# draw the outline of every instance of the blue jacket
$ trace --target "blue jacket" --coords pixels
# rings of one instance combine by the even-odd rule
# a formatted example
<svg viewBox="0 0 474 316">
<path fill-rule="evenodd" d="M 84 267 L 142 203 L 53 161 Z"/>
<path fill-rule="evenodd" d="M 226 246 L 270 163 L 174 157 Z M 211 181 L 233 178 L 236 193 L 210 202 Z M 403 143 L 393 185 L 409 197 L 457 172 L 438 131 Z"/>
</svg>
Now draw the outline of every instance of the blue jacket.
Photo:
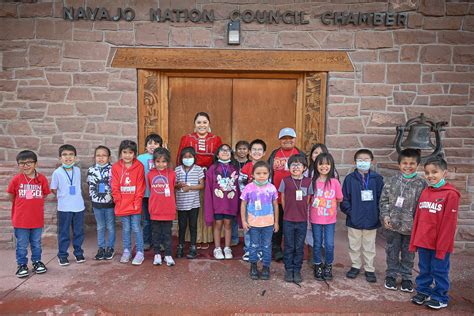
<svg viewBox="0 0 474 316">
<path fill-rule="evenodd" d="M 347 215 L 346 222 L 346 226 L 357 229 L 363 229 L 368 230 L 375 229 L 381 226 L 379 218 L 379 202 L 384 184 L 383 181 L 383 177 L 374 171 L 370 170 L 369 173 L 368 190 L 372 190 L 373 194 L 373 201 L 362 201 L 361 196 L 361 192 L 365 186 L 363 182 L 361 174 L 356 170 L 345 177 L 342 190 L 344 196 L 341 205 L 341 211 Z"/>
</svg>

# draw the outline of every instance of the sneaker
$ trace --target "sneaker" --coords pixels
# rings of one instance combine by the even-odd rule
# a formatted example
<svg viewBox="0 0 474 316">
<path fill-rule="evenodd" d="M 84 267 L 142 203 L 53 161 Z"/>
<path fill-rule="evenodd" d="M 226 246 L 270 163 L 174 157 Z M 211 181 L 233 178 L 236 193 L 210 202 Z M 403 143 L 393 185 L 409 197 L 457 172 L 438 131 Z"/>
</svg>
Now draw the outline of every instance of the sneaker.
<svg viewBox="0 0 474 316">
<path fill-rule="evenodd" d="M 47 269 L 45 265 L 40 261 L 35 261 L 37 262 L 33 262 L 33 272 L 37 274 L 42 274 L 47 272 Z"/>
<path fill-rule="evenodd" d="M 270 267 L 266 266 L 263 266 L 261 274 L 260 279 L 265 280 L 269 280 L 270 278 Z"/>
<path fill-rule="evenodd" d="M 19 278 L 24 278 L 29 276 L 28 266 L 25 264 L 21 264 L 23 265 L 18 265 L 18 268 L 16 272 L 16 276 Z"/>
<path fill-rule="evenodd" d="M 182 244 L 178 245 L 176 253 L 176 257 L 179 258 L 185 257 L 184 256 L 184 245 L 180 245 Z"/>
<path fill-rule="evenodd" d="M 105 259 L 108 260 L 112 260 L 114 256 L 115 252 L 114 253 L 114 248 L 108 247 L 105 252 Z"/>
<path fill-rule="evenodd" d="M 401 287 L 401 291 L 411 293 L 413 292 L 413 282 L 410 280 L 402 280 Z"/>
<path fill-rule="evenodd" d="M 422 305 L 426 302 L 430 300 L 430 296 L 426 295 L 422 293 L 417 293 L 416 295 L 412 297 L 411 302 L 418 305 Z"/>
<path fill-rule="evenodd" d="M 396 291 L 397 289 L 396 279 L 392 277 L 387 276 L 385 279 L 385 283 L 384 285 L 386 289 L 392 290 Z M 402 283 L 403 285 L 403 282 Z M 413 292 L 413 289 L 412 290 Z"/>
<path fill-rule="evenodd" d="M 447 303 L 443 303 L 433 299 L 431 299 L 424 303 L 424 305 L 433 309 L 439 310 L 440 309 L 445 308 L 449 305 Z"/>
<path fill-rule="evenodd" d="M 155 254 L 153 262 L 153 265 L 162 265 L 162 259 L 161 254 Z"/>
<path fill-rule="evenodd" d="M 59 257 L 58 260 L 60 266 L 65 266 L 69 265 L 69 261 L 67 257 Z"/>
<path fill-rule="evenodd" d="M 258 270 L 257 267 L 257 263 L 251 263 L 250 269 L 250 273 L 249 273 L 252 280 L 258 280 L 259 278 Z"/>
<path fill-rule="evenodd" d="M 326 264 L 324 267 L 323 272 L 323 276 L 325 280 L 332 280 L 333 277 L 332 272 L 332 264 Z"/>
<path fill-rule="evenodd" d="M 368 271 L 365 272 L 366 280 L 367 282 L 372 283 L 376 283 L 377 279 L 376 281 L 376 276 L 374 272 L 366 272 Z"/>
<path fill-rule="evenodd" d="M 225 247 L 224 250 L 224 255 L 225 259 L 231 259 L 233 258 L 232 251 L 230 247 Z"/>
<path fill-rule="evenodd" d="M 195 245 L 192 245 L 190 248 L 188 255 L 186 257 L 189 259 L 195 259 L 197 256 L 197 250 Z"/>
<path fill-rule="evenodd" d="M 225 258 L 223 254 L 222 249 L 219 247 L 218 247 L 214 249 L 213 254 L 215 259 L 219 260 L 223 260 Z"/>
<path fill-rule="evenodd" d="M 346 277 L 351 279 L 355 279 L 360 272 L 360 269 L 359 269 L 352 267 L 351 268 L 346 274 Z"/>
<path fill-rule="evenodd" d="M 242 255 L 242 260 L 248 262 L 249 260 L 249 252 L 245 252 L 243 256 Z"/>
<path fill-rule="evenodd" d="M 167 266 L 173 266 L 175 265 L 175 261 L 173 260 L 172 256 L 165 256 L 164 259 L 165 263 L 166 261 Z"/>
<path fill-rule="evenodd" d="M 105 252 L 104 248 L 99 248 L 96 255 L 95 255 L 94 259 L 97 260 L 104 260 L 105 258 Z"/>
<path fill-rule="evenodd" d="M 275 261 L 279 262 L 283 260 L 284 256 L 283 253 L 281 249 L 279 249 L 275 251 L 274 256 Z"/>
<path fill-rule="evenodd" d="M 77 263 L 84 263 L 86 260 L 84 256 L 82 255 L 79 255 L 75 256 L 76 260 Z"/>
<path fill-rule="evenodd" d="M 321 263 L 319 264 L 314 265 L 314 278 L 319 281 L 324 281 L 324 275 L 323 266 Z"/>
<path fill-rule="evenodd" d="M 130 261 L 131 255 L 130 251 L 126 249 L 123 252 L 122 257 L 121 255 L 120 263 L 128 263 Z"/>
<path fill-rule="evenodd" d="M 295 283 L 300 283 L 302 282 L 302 278 L 301 273 L 300 271 L 294 271 L 293 275 L 293 279 Z"/>
<path fill-rule="evenodd" d="M 144 260 L 144 256 L 143 252 L 137 252 L 132 262 L 132 265 L 140 265 L 142 264 Z"/>
<path fill-rule="evenodd" d="M 284 279 L 286 282 L 290 282 L 290 283 L 294 282 L 294 280 L 293 271 L 291 270 L 285 270 L 285 275 Z"/>
</svg>

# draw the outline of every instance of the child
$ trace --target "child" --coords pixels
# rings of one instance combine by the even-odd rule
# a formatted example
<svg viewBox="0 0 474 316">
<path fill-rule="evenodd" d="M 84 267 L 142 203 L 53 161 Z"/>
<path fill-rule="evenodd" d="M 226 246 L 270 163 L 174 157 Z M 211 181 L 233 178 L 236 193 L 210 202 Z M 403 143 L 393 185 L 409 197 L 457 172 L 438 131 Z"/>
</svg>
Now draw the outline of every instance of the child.
<svg viewBox="0 0 474 316">
<path fill-rule="evenodd" d="M 144 259 L 144 254 L 143 237 L 140 224 L 141 220 L 142 200 L 145 191 L 144 166 L 136 159 L 137 151 L 137 144 L 133 141 L 129 140 L 125 140 L 120 143 L 119 150 L 119 154 L 120 160 L 112 166 L 112 193 L 115 204 L 115 215 L 120 217 L 122 224 L 123 253 L 120 260 L 121 264 L 130 262 L 132 248 L 131 243 L 131 230 L 135 234 L 136 244 L 136 254 L 132 262 L 133 265 L 141 265 Z"/>
<path fill-rule="evenodd" d="M 150 170 L 154 168 L 153 153 L 155 149 L 163 146 L 163 140 L 161 136 L 157 134 L 153 133 L 147 136 L 145 140 L 145 146 L 146 152 L 138 156 L 138 160 L 143 164 L 145 172 L 144 177 L 145 177 L 146 185 L 145 194 L 142 203 L 143 230 L 144 249 L 145 251 L 149 250 L 152 242 L 151 223 L 150 219 L 150 215 L 148 207 L 149 198 L 150 194 L 148 180 L 147 175 Z"/>
<path fill-rule="evenodd" d="M 376 252 L 375 244 L 377 227 L 380 227 L 379 214 L 379 202 L 383 187 L 383 177 L 374 171 L 370 170 L 373 155 L 371 151 L 367 149 L 359 149 L 354 156 L 354 161 L 356 164 L 356 170 L 346 176 L 343 185 L 343 201 L 341 204 L 341 210 L 346 216 L 346 226 L 348 226 L 349 253 L 352 263 L 351 269 L 346 273 L 346 277 L 353 279 L 360 273 L 360 269 L 362 265 L 361 253 L 365 260 L 365 277 L 368 282 L 375 283 L 376 279 L 374 263 Z"/>
<path fill-rule="evenodd" d="M 53 172 L 51 186 L 51 192 L 57 196 L 58 206 L 58 257 L 59 265 L 64 266 L 69 265 L 68 254 L 68 250 L 70 242 L 70 233 L 71 227 L 73 232 L 73 241 L 74 253 L 77 263 L 81 263 L 85 262 L 84 252 L 82 248 L 82 244 L 84 240 L 84 219 L 85 207 L 81 187 L 81 176 L 80 169 L 73 164 L 75 164 L 77 152 L 75 146 L 66 144 L 59 147 L 59 155 L 62 165 Z"/>
<path fill-rule="evenodd" d="M 214 158 L 214 163 L 209 168 L 206 174 L 205 197 L 204 203 L 205 211 L 205 221 L 208 226 L 213 225 L 214 238 L 215 248 L 213 252 L 214 258 L 220 260 L 233 258 L 232 251 L 230 247 L 231 239 L 231 222 L 236 216 L 238 212 L 239 187 L 238 186 L 238 170 L 233 159 L 232 150 L 230 146 L 226 144 L 222 144 L 218 148 Z M 220 246 L 221 238 L 222 226 L 224 226 L 225 234 L 225 242 L 224 255 Z"/>
<path fill-rule="evenodd" d="M 111 186 L 111 168 L 110 159 L 111 153 L 109 148 L 104 146 L 98 146 L 95 150 L 95 165 L 90 167 L 87 174 L 87 181 L 89 188 L 89 194 L 92 204 L 93 211 L 96 219 L 97 227 L 98 250 L 94 260 L 112 260 L 114 255 L 115 233 L 115 220 L 114 209 L 115 205 L 113 201 Z M 107 228 L 108 234 L 108 246 L 105 248 L 105 232 Z"/>
<path fill-rule="evenodd" d="M 12 201 L 12 223 L 16 240 L 16 259 L 18 266 L 16 276 L 20 278 L 28 277 L 29 273 L 27 263 L 28 244 L 30 244 L 33 273 L 40 274 L 47 272 L 47 268 L 41 260 L 42 248 L 41 241 L 42 229 L 44 225 L 44 199 L 50 192 L 46 177 L 36 171 L 37 161 L 37 156 L 34 152 L 27 150 L 23 150 L 17 155 L 16 160 L 19 167 L 19 173 L 13 177 L 8 186 L 7 191 L 10 201 Z"/>
<path fill-rule="evenodd" d="M 242 192 L 241 199 L 241 217 L 244 230 L 250 233 L 251 247 L 249 247 L 251 268 L 250 269 L 250 277 L 255 280 L 259 278 L 259 273 L 257 269 L 257 264 L 258 258 L 257 253 L 261 248 L 263 252 L 263 267 L 260 278 L 267 281 L 270 277 L 270 270 L 273 232 L 278 231 L 278 194 L 276 188 L 268 181 L 270 172 L 270 167 L 265 161 L 258 161 L 254 164 L 252 173 L 254 180 L 246 186 Z"/>
<path fill-rule="evenodd" d="M 176 175 L 174 171 L 168 167 L 171 159 L 170 152 L 164 148 L 156 148 L 153 154 L 153 159 L 156 167 L 150 171 L 147 176 L 150 189 L 150 202 L 149 206 L 150 216 L 152 223 L 152 234 L 153 246 L 155 254 L 154 258 L 153 265 L 162 265 L 160 245 L 163 245 L 165 254 L 164 260 L 167 266 L 174 266 L 175 263 L 172 257 L 171 245 L 172 241 L 172 227 L 173 221 L 176 217 L 176 203 L 174 191 L 176 180 Z"/>
<path fill-rule="evenodd" d="M 189 222 L 190 239 L 191 243 L 189 252 L 187 256 L 188 259 L 193 259 L 197 257 L 196 243 L 197 235 L 197 223 L 200 205 L 200 190 L 204 189 L 204 172 L 202 168 L 195 164 L 196 158 L 196 153 L 193 147 L 186 147 L 182 149 L 180 156 L 180 165 L 175 168 L 176 178 L 176 206 L 178 211 L 179 242 L 176 256 L 181 259 L 184 255 L 184 247 L 186 230 Z"/>
<path fill-rule="evenodd" d="M 335 175 L 335 165 L 333 157 L 328 153 L 321 153 L 317 158 L 315 162 L 314 175 L 314 184 L 315 192 L 310 209 L 310 220 L 312 227 L 313 238 L 314 242 L 313 255 L 315 265 L 314 270 L 314 276 L 317 281 L 332 280 L 332 267 L 334 256 L 334 238 L 337 208 L 337 204 L 342 201 L 343 196 L 340 184 Z M 323 263 L 321 253 L 323 242 L 325 246 L 325 263 Z"/>
<path fill-rule="evenodd" d="M 302 282 L 301 271 L 304 253 L 304 243 L 307 227 L 309 201 L 313 193 L 312 182 L 311 178 L 302 176 L 307 166 L 305 155 L 292 155 L 288 161 L 291 176 L 283 178 L 280 185 L 281 200 L 284 212 L 283 226 L 284 246 L 285 281 L 298 283 Z"/>
<path fill-rule="evenodd" d="M 423 304 L 434 309 L 439 309 L 447 307 L 449 298 L 448 291 L 450 284 L 449 276 L 450 256 L 453 251 L 454 240 L 457 223 L 457 217 L 459 206 L 460 194 L 456 188 L 445 180 L 447 176 L 447 162 L 441 158 L 434 158 L 427 161 L 424 166 L 425 176 L 428 181 L 429 187 L 423 190 L 417 205 L 410 243 L 409 250 L 418 252 L 419 262 L 419 274 L 416 279 L 416 295 L 412 298 L 412 302 L 419 305 Z"/>
<path fill-rule="evenodd" d="M 389 178 L 385 183 L 380 200 L 380 220 L 385 228 L 386 244 L 386 260 L 387 266 L 385 282 L 385 288 L 392 290 L 397 290 L 397 284 L 396 279 L 399 274 L 402 278 L 401 287 L 401 291 L 408 292 L 413 292 L 412 273 L 415 255 L 408 250 L 415 211 L 417 203 L 422 191 L 426 186 L 426 182 L 417 175 L 416 171 L 421 159 L 419 151 L 414 149 L 403 149 L 398 156 L 398 161 L 400 172 L 396 175 Z"/>
<path fill-rule="evenodd" d="M 249 160 L 249 150 L 250 146 L 248 142 L 244 140 L 239 140 L 235 146 L 235 154 L 234 158 L 235 158 L 238 164 L 238 168 L 239 174 L 243 167 Z M 237 246 L 240 240 L 239 237 L 239 227 L 237 221 L 237 216 L 232 222 L 231 246 Z M 240 187 L 240 182 L 239 185 Z"/>
<path fill-rule="evenodd" d="M 250 144 L 250 161 L 240 170 L 239 177 L 239 187 L 242 192 L 246 184 L 252 183 L 253 179 L 253 168 L 256 162 L 261 161 L 265 155 L 266 151 L 266 144 L 263 140 L 259 139 L 254 139 Z M 244 231 L 244 254 L 242 258 L 245 261 L 249 261 L 250 237 L 249 230 Z M 261 254 L 261 249 L 259 249 L 257 254 Z"/>
</svg>

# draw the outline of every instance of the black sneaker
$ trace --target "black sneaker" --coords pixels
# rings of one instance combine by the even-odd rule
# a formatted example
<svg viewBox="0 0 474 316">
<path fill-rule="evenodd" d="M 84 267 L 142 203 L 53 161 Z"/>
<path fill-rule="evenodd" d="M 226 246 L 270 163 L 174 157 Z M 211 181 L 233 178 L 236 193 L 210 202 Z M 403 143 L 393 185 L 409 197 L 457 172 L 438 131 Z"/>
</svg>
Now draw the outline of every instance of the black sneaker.
<svg viewBox="0 0 474 316">
<path fill-rule="evenodd" d="M 42 274 L 47 272 L 47 269 L 45 265 L 40 261 L 35 261 L 37 262 L 33 262 L 33 272 L 37 274 Z"/>
<path fill-rule="evenodd" d="M 282 250 L 281 249 L 277 250 L 274 254 L 274 257 L 275 261 L 279 262 L 283 260 L 284 256 Z"/>
<path fill-rule="evenodd" d="M 300 271 L 294 271 L 293 276 L 293 281 L 296 283 L 300 283 L 302 282 L 302 278 L 301 273 Z"/>
<path fill-rule="evenodd" d="M 266 266 L 263 266 L 260 278 L 262 280 L 269 280 L 270 278 L 270 267 Z"/>
<path fill-rule="evenodd" d="M 351 279 L 355 279 L 358 275 L 360 273 L 360 269 L 359 269 L 352 267 L 351 268 L 346 274 L 346 277 Z"/>
<path fill-rule="evenodd" d="M 411 280 L 402 280 L 401 287 L 401 291 L 406 292 L 412 293 L 413 291 L 413 284 Z"/>
<path fill-rule="evenodd" d="M 323 276 L 325 280 L 332 280 L 333 277 L 332 272 L 332 264 L 326 264 L 324 267 L 323 272 Z"/>
<path fill-rule="evenodd" d="M 177 258 L 183 258 L 184 256 L 184 246 L 182 245 L 178 245 L 176 255 Z"/>
<path fill-rule="evenodd" d="M 412 297 L 411 302 L 418 305 L 422 305 L 426 302 L 430 300 L 430 296 L 426 295 L 422 293 L 417 293 L 416 295 Z"/>
<path fill-rule="evenodd" d="M 385 279 L 385 283 L 384 285 L 386 289 L 392 290 L 396 291 L 397 289 L 396 279 L 392 277 L 387 276 Z M 403 282 L 402 283 L 403 285 Z"/>
<path fill-rule="evenodd" d="M 65 266 L 69 265 L 69 261 L 67 257 L 59 257 L 58 260 L 60 266 Z"/>
<path fill-rule="evenodd" d="M 104 260 L 105 258 L 105 252 L 104 248 L 99 248 L 97 253 L 94 258 L 96 260 Z M 76 258 L 77 260 L 77 257 Z"/>
<path fill-rule="evenodd" d="M 250 270 L 250 276 L 252 280 L 258 280 L 259 278 L 259 276 L 257 267 L 257 263 L 251 263 Z"/>
<path fill-rule="evenodd" d="M 324 279 L 323 265 L 321 263 L 319 264 L 314 265 L 314 278 L 319 281 L 323 281 Z"/>
<path fill-rule="evenodd" d="M 197 250 L 195 245 L 192 245 L 190 248 L 189 252 L 187 256 L 188 259 L 195 259 L 197 256 Z"/>
<path fill-rule="evenodd" d="M 114 256 L 115 253 L 114 248 L 108 247 L 105 252 L 105 259 L 108 260 L 112 260 Z"/>
<path fill-rule="evenodd" d="M 367 282 L 372 283 L 376 283 L 377 279 L 376 280 L 376 276 L 374 272 L 367 272 L 366 270 L 365 274 Z"/>
<path fill-rule="evenodd" d="M 447 303 L 443 303 L 433 299 L 430 299 L 424 303 L 424 305 L 433 309 L 439 310 L 440 309 L 445 308 L 449 305 Z"/>
<path fill-rule="evenodd" d="M 76 262 L 78 263 L 82 263 L 86 261 L 84 256 L 82 255 L 77 255 L 76 258 Z"/>
<path fill-rule="evenodd" d="M 26 264 L 21 264 L 23 265 L 18 265 L 18 268 L 16 272 L 16 276 L 19 278 L 24 278 L 29 276 L 29 272 L 28 267 Z"/>
<path fill-rule="evenodd" d="M 286 282 L 290 282 L 290 283 L 294 282 L 294 278 L 293 271 L 291 270 L 285 270 L 285 275 L 284 279 Z"/>
</svg>

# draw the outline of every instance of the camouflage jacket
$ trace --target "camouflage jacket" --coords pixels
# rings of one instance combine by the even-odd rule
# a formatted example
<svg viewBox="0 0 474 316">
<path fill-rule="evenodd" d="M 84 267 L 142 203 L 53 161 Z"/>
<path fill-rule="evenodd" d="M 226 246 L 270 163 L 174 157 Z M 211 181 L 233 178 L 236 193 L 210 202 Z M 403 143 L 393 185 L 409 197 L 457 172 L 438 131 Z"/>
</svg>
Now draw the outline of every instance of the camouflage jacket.
<svg viewBox="0 0 474 316">
<path fill-rule="evenodd" d="M 400 172 L 399 174 L 391 177 L 386 181 L 380 200 L 380 220 L 383 225 L 385 217 L 389 217 L 392 226 L 391 230 L 398 232 L 404 235 L 410 235 L 412 229 L 417 202 L 423 190 L 427 185 L 424 179 L 417 176 L 412 179 L 405 179 Z M 404 199 L 401 207 L 396 205 L 398 197 L 402 197 Z"/>
</svg>

